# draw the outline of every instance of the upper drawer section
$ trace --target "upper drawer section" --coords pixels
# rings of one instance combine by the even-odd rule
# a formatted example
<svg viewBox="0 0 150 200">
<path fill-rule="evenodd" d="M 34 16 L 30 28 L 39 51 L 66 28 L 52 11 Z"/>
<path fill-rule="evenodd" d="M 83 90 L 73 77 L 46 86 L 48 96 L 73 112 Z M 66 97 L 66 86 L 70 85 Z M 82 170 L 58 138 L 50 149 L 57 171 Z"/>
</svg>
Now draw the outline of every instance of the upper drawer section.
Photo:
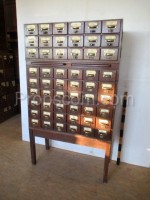
<svg viewBox="0 0 150 200">
<path fill-rule="evenodd" d="M 38 47 L 38 37 L 36 36 L 27 36 L 26 35 L 25 40 L 26 47 Z"/>
<path fill-rule="evenodd" d="M 107 21 L 103 21 L 102 24 L 102 33 L 119 33 L 120 31 L 121 25 L 121 21 L 119 20 L 105 20 Z"/>
<path fill-rule="evenodd" d="M 70 22 L 69 25 L 69 34 L 82 34 L 84 31 L 84 22 Z"/>
<path fill-rule="evenodd" d="M 85 22 L 85 33 L 101 33 L 101 21 L 88 21 L 90 22 Z"/>
<path fill-rule="evenodd" d="M 53 34 L 67 34 L 67 23 L 54 23 L 53 26 Z"/>
<path fill-rule="evenodd" d="M 42 35 L 48 34 L 52 34 L 52 24 L 48 24 L 50 23 L 46 24 L 45 23 L 43 24 L 39 24 L 39 34 Z"/>
<path fill-rule="evenodd" d="M 38 25 L 36 24 L 27 24 L 29 25 L 25 25 L 25 35 L 37 35 L 38 33 Z"/>
</svg>

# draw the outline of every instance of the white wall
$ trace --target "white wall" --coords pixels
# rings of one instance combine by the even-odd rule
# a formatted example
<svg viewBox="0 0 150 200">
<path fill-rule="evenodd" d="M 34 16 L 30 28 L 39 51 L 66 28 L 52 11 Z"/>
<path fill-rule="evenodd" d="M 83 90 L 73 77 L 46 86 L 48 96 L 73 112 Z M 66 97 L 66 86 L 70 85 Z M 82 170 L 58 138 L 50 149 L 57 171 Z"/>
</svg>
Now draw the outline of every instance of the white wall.
<svg viewBox="0 0 150 200">
<path fill-rule="evenodd" d="M 134 105 L 128 106 L 127 111 L 124 137 L 122 153 L 122 161 L 124 162 L 147 167 L 150 167 L 150 108 L 149 104 L 150 100 L 150 40 L 150 0 L 81 0 L 28 0 L 17 0 L 17 12 L 18 28 L 19 50 L 20 76 L 21 92 L 25 95 L 27 91 L 26 84 L 26 75 L 24 37 L 23 23 L 35 23 L 64 21 L 90 20 L 124 18 L 124 32 L 122 58 L 120 69 L 119 94 L 122 94 L 126 89 L 130 95 L 133 95 L 134 99 Z M 96 149 L 78 146 L 54 141 L 51 145 L 61 148 L 69 149 L 75 151 L 96 156 L 103 156 L 105 152 Z M 28 125 L 27 102 L 28 101 L 23 99 L 21 107 L 22 109 L 22 132 L 23 140 L 28 140 Z M 121 107 L 118 105 L 116 113 L 114 141 L 112 159 L 116 160 L 118 143 L 119 127 L 120 119 L 119 121 Z M 42 139 L 36 142 L 43 143 Z"/>
</svg>

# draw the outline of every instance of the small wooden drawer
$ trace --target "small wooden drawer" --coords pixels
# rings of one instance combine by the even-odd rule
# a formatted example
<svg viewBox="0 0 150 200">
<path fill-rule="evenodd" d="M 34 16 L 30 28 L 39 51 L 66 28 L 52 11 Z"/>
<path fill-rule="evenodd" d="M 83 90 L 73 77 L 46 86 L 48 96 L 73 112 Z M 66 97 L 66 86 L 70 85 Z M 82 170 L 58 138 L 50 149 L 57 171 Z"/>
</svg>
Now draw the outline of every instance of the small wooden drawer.
<svg viewBox="0 0 150 200">
<path fill-rule="evenodd" d="M 40 48 L 39 51 L 39 57 L 41 58 L 52 59 L 52 49 L 50 48 Z"/>
<path fill-rule="evenodd" d="M 108 119 L 112 119 L 113 115 L 113 109 L 114 111 L 113 107 L 110 107 L 106 106 L 108 107 L 101 106 L 97 106 L 97 115 L 98 117 Z"/>
<path fill-rule="evenodd" d="M 111 82 L 103 82 L 105 83 L 101 82 L 99 84 L 99 94 L 114 95 L 115 91 L 115 84 Z"/>
<path fill-rule="evenodd" d="M 41 116 L 43 120 L 49 120 L 53 121 L 53 112 L 42 110 L 41 112 Z"/>
<path fill-rule="evenodd" d="M 63 79 L 54 79 L 54 88 L 57 90 L 66 90 L 67 92 L 67 80 Z"/>
<path fill-rule="evenodd" d="M 85 33 L 101 33 L 101 21 L 88 21 L 86 22 L 85 23 Z"/>
<path fill-rule="evenodd" d="M 28 88 L 28 94 L 31 96 L 40 95 L 40 90 L 37 88 Z"/>
<path fill-rule="evenodd" d="M 63 79 L 67 78 L 67 69 L 61 68 L 54 68 L 54 77 L 57 78 L 63 78 Z"/>
<path fill-rule="evenodd" d="M 53 59 L 67 59 L 67 48 L 53 48 Z"/>
<path fill-rule="evenodd" d="M 86 92 L 93 92 L 97 91 L 98 87 L 98 82 L 90 81 L 83 81 L 83 91 Z"/>
<path fill-rule="evenodd" d="M 28 67 L 28 76 L 31 77 L 35 78 L 39 77 L 39 68 L 35 67 Z"/>
<path fill-rule="evenodd" d="M 82 114 L 85 115 L 92 116 L 96 116 L 96 106 L 94 105 L 82 105 Z"/>
<path fill-rule="evenodd" d="M 67 122 L 70 124 L 80 125 L 80 117 L 81 116 L 77 115 L 68 114 L 67 117 Z"/>
<path fill-rule="evenodd" d="M 39 24 L 39 35 L 52 34 L 52 24 L 46 23 L 42 23 L 44 24 Z"/>
<path fill-rule="evenodd" d="M 29 123 L 30 127 L 40 128 L 41 126 L 40 121 L 41 120 L 37 119 L 30 118 Z"/>
<path fill-rule="evenodd" d="M 25 46 L 28 47 L 38 47 L 38 37 L 36 36 L 26 36 L 25 39 Z"/>
<path fill-rule="evenodd" d="M 80 134 L 80 125 L 67 124 L 67 132 L 69 133 L 76 134 Z"/>
<path fill-rule="evenodd" d="M 101 81 L 105 81 L 109 82 L 110 81 L 111 82 L 112 80 L 112 82 L 116 81 L 116 76 L 117 74 L 115 70 L 101 70 L 100 73 L 99 80 Z"/>
<path fill-rule="evenodd" d="M 44 68 L 40 68 L 40 76 L 43 78 L 52 78 L 53 76 L 53 68 L 43 67 Z"/>
<path fill-rule="evenodd" d="M 39 47 L 52 47 L 52 36 L 39 36 Z"/>
<path fill-rule="evenodd" d="M 119 44 L 119 35 L 115 35 L 111 34 L 112 35 L 109 34 L 105 34 L 107 35 L 102 35 L 102 39 L 101 44 L 102 47 L 117 47 Z"/>
<path fill-rule="evenodd" d="M 121 22 L 120 20 L 104 20 L 102 23 L 102 33 L 119 33 L 120 32 Z"/>
<path fill-rule="evenodd" d="M 49 130 L 53 130 L 53 122 L 48 120 L 42 120 L 42 128 Z"/>
<path fill-rule="evenodd" d="M 80 115 L 81 113 L 81 105 L 75 104 L 71 105 L 68 105 L 67 109 L 67 113 L 74 115 Z"/>
<path fill-rule="evenodd" d="M 38 48 L 26 48 L 26 58 L 38 58 L 39 57 Z"/>
<path fill-rule="evenodd" d="M 40 82 L 42 83 L 40 84 L 42 89 L 52 89 L 53 87 L 53 79 L 48 79 L 42 78 Z"/>
<path fill-rule="evenodd" d="M 88 126 L 81 126 L 81 134 L 88 137 L 94 137 L 94 128 L 92 128 Z"/>
<path fill-rule="evenodd" d="M 113 105 L 114 103 L 114 96 L 112 95 L 98 94 L 98 102 L 103 105 Z"/>
<path fill-rule="evenodd" d="M 97 103 L 97 93 L 95 92 L 96 93 L 85 92 L 87 93 L 82 93 L 82 99 L 84 103 L 94 104 Z"/>
<path fill-rule="evenodd" d="M 37 24 L 28 24 L 26 25 L 25 26 L 25 35 L 37 35 L 38 33 L 38 28 Z"/>
<path fill-rule="evenodd" d="M 83 49 L 81 48 L 69 48 L 68 51 L 68 59 L 73 59 L 78 60 L 79 59 L 83 59 Z"/>
<path fill-rule="evenodd" d="M 100 52 L 99 48 L 85 48 L 84 51 L 84 59 L 93 60 L 99 60 L 100 56 Z"/>
<path fill-rule="evenodd" d="M 69 80 L 68 83 L 68 91 L 82 91 L 82 81 L 76 80 L 78 81 L 73 80 Z"/>
<path fill-rule="evenodd" d="M 63 35 L 59 35 L 57 36 L 53 36 L 53 47 L 67 47 L 67 36 Z"/>
<path fill-rule="evenodd" d="M 106 49 L 102 48 L 101 51 L 101 60 L 117 60 L 118 58 L 118 49 L 117 48 L 113 48 L 112 50 L 112 48 Z"/>
<path fill-rule="evenodd" d="M 40 107 L 41 103 L 39 99 L 34 98 L 30 98 L 29 101 L 29 107 L 32 109 L 40 109 Z"/>
<path fill-rule="evenodd" d="M 67 34 L 67 23 L 54 23 L 53 26 L 53 34 Z"/>
<path fill-rule="evenodd" d="M 50 100 L 52 99 L 44 99 L 44 100 L 41 105 L 42 105 L 41 108 L 42 106 L 42 110 L 50 112 L 53 112 L 53 104 Z"/>
<path fill-rule="evenodd" d="M 40 118 L 40 110 L 38 109 L 31 109 L 30 108 L 29 113 L 30 118 L 35 118 L 36 119 Z"/>
<path fill-rule="evenodd" d="M 84 46 L 87 47 L 99 47 L 100 45 L 100 35 L 95 35 L 97 34 L 93 35 L 85 35 L 84 40 Z"/>
<path fill-rule="evenodd" d="M 93 116 L 81 115 L 81 125 L 83 126 L 92 127 L 90 128 L 95 128 L 95 117 Z"/>
<path fill-rule="evenodd" d="M 37 78 L 29 78 L 28 81 L 28 86 L 34 88 L 40 87 L 39 86 L 39 79 Z"/>
<path fill-rule="evenodd" d="M 84 80 L 89 81 L 98 81 L 99 73 L 99 71 L 97 70 L 84 70 Z"/>
<path fill-rule="evenodd" d="M 66 113 L 67 110 L 67 106 L 62 103 L 55 103 L 54 106 L 54 112 L 57 113 Z"/>
<path fill-rule="evenodd" d="M 67 95 L 66 91 L 58 90 L 54 90 L 54 98 L 55 100 L 59 100 L 66 101 L 67 99 Z"/>
<path fill-rule="evenodd" d="M 70 79 L 81 80 L 82 78 L 82 70 L 80 69 L 69 69 L 68 72 L 68 78 Z"/>
<path fill-rule="evenodd" d="M 66 124 L 58 122 L 54 123 L 54 130 L 57 131 L 62 132 L 66 132 Z"/>
<path fill-rule="evenodd" d="M 84 31 L 84 22 L 70 22 L 69 25 L 69 34 L 82 34 Z"/>
<path fill-rule="evenodd" d="M 68 40 L 69 47 L 83 47 L 83 36 L 81 35 L 70 35 L 69 38 L 69 42 Z"/>
<path fill-rule="evenodd" d="M 106 140 L 111 140 L 112 136 L 111 131 L 107 130 L 98 129 L 96 130 L 95 131 L 95 137 L 99 139 Z"/>
<path fill-rule="evenodd" d="M 58 122 L 65 123 L 66 121 L 66 114 L 62 113 L 54 113 L 54 122 Z"/>
<path fill-rule="evenodd" d="M 106 130 L 110 130 L 111 128 L 111 121 L 110 120 L 97 117 L 96 118 L 96 128 L 99 129 Z"/>
<path fill-rule="evenodd" d="M 79 91 L 68 91 L 68 99 L 72 105 L 73 104 L 76 102 L 81 102 L 81 92 Z"/>
<path fill-rule="evenodd" d="M 52 98 L 53 96 L 53 90 L 43 89 L 41 89 L 41 93 L 42 97 L 46 98 L 45 97 L 51 98 L 50 97 Z"/>
</svg>

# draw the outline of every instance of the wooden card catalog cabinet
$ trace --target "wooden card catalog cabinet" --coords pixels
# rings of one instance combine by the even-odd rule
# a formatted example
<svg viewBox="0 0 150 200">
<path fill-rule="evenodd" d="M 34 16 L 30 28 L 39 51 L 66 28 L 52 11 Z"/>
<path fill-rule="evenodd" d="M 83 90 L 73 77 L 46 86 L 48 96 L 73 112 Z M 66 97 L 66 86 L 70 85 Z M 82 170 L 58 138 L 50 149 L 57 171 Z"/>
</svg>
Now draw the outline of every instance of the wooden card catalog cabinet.
<svg viewBox="0 0 150 200">
<path fill-rule="evenodd" d="M 35 136 L 37 136 L 45 138 L 46 149 L 49 149 L 49 139 L 51 139 L 103 149 L 105 150 L 105 157 L 103 177 L 103 182 L 107 182 L 108 167 L 110 159 L 110 154 L 111 150 L 115 109 L 115 102 L 117 93 L 119 69 L 121 50 L 123 19 L 112 20 L 100 20 L 80 22 L 65 22 L 33 24 L 27 24 L 24 26 L 25 34 L 25 46 L 27 70 L 29 105 L 29 123 L 32 163 L 36 164 L 35 147 Z"/>
</svg>

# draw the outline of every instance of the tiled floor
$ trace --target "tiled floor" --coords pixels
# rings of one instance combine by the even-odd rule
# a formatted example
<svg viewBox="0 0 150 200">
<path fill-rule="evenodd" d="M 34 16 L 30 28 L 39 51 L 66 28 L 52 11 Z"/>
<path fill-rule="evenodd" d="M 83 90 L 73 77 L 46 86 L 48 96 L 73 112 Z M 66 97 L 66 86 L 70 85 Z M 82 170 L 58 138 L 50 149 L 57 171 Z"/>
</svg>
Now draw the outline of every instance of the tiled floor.
<svg viewBox="0 0 150 200">
<path fill-rule="evenodd" d="M 21 140 L 20 116 L 16 116 L 1 124 L 0 125 L 0 200 L 47 200 L 45 199 L 54 200 L 127 200 L 150 200 L 150 169 L 135 166 L 122 163 L 120 166 L 116 166 L 115 162 L 110 162 L 109 181 L 107 184 L 102 184 L 103 159 L 71 152 L 52 148 L 48 152 L 43 145 L 37 145 L 37 165 L 34 166 L 31 164 L 29 143 Z"/>
</svg>

